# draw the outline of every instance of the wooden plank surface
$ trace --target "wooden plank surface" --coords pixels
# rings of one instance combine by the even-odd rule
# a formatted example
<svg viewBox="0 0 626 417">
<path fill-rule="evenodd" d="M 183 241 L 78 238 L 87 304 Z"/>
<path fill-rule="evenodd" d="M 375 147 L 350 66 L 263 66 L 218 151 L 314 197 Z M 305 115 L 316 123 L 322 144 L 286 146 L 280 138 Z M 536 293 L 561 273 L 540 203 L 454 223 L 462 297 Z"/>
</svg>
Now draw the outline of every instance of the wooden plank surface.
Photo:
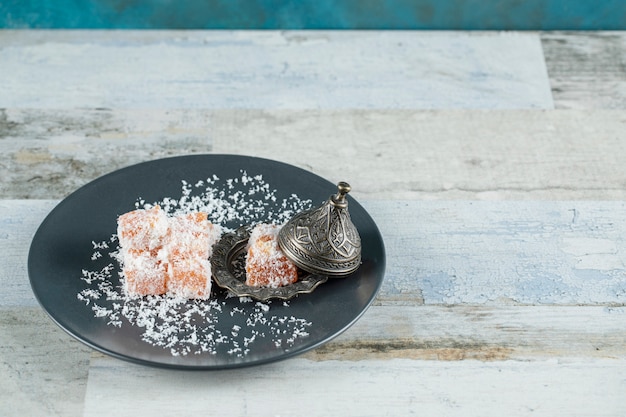
<svg viewBox="0 0 626 417">
<path fill-rule="evenodd" d="M 82 416 L 90 361 L 91 349 L 72 338 L 52 322 L 40 307 L 8 307 L 0 301 L 0 416 Z"/>
<path fill-rule="evenodd" d="M 620 110 L 558 111 L 394 110 L 323 110 L 311 111 L 273 110 L 97 110 L 89 109 L 59 110 L 7 109 L 0 112 L 0 166 L 5 174 L 0 179 L 0 197 L 5 198 L 62 198 L 83 184 L 118 168 L 147 160 L 191 153 L 231 153 L 252 155 L 280 160 L 314 172 L 332 181 L 347 180 L 352 183 L 355 196 L 366 199 L 439 199 L 521 200 L 540 199 L 560 200 L 583 199 L 622 200 L 626 198 L 626 171 L 623 166 L 626 143 L 623 139 L 626 122 Z"/>
<path fill-rule="evenodd" d="M 334 181 L 347 180 L 353 184 L 356 196 L 369 199 L 572 199 L 625 199 L 626 172 L 621 155 L 626 153 L 626 143 L 623 136 L 626 125 L 622 111 L 599 111 L 589 112 L 524 110 L 512 111 L 397 111 L 390 112 L 316 112 L 222 113 L 224 119 L 214 125 L 214 152 L 252 154 L 286 161 L 306 168 Z"/>
<path fill-rule="evenodd" d="M 398 303 L 372 306 L 355 325 L 331 342 L 303 356 L 314 361 L 359 361 L 401 359 L 449 361 L 479 360 L 485 362 L 514 360 L 519 361 L 540 361 L 551 359 L 567 360 L 585 358 L 601 358 L 619 361 L 626 359 L 626 309 L 622 306 L 518 306 L 501 304 L 497 306 L 442 305 L 414 306 Z"/>
<path fill-rule="evenodd" d="M 211 124 L 208 114 L 196 111 L 176 110 L 117 110 L 95 109 L 71 110 L 23 110 L 7 109 L 0 111 L 0 166 L 5 174 L 1 178 L 0 193 L 2 198 L 61 198 L 93 179 L 119 168 L 148 160 L 189 153 L 208 153 L 212 151 Z"/>
<path fill-rule="evenodd" d="M 536 33 L 478 32 L 416 32 L 406 31 L 376 32 L 300 31 L 230 32 L 142 31 L 108 32 L 2 31 L 0 35 L 0 66 L 3 75 L 0 79 L 0 107 L 71 108 L 81 107 L 144 108 L 261 108 L 269 109 L 336 108 L 552 108 L 553 104 L 539 37 Z"/>
<path fill-rule="evenodd" d="M 1 31 L 0 44 L 0 252 L 0 415 L 75 416 L 196 413 L 226 415 L 514 415 L 623 416 L 626 412 L 626 272 L 625 107 L 624 33 L 248 32 L 141 32 Z M 171 372 L 132 365 L 91 351 L 58 328 L 39 307 L 29 287 L 26 265 L 28 247 L 37 227 L 60 198 L 106 172 L 144 160 L 191 153 L 240 153 L 283 160 L 333 180 L 350 180 L 355 196 L 377 221 L 387 248 L 387 275 L 374 304 L 357 323 L 333 341 L 295 359 L 256 368 L 206 373 Z M 267 385 L 273 386 L 273 402 L 267 400 Z"/>
<path fill-rule="evenodd" d="M 362 362 L 341 361 L 313 362 L 306 359 L 298 359 L 257 368 L 212 373 L 166 372 L 113 361 L 107 358 L 97 358 L 92 361 L 85 402 L 85 416 L 103 416 L 108 415 L 133 416 L 139 413 L 155 412 L 164 416 L 178 416 L 182 408 L 191 414 L 264 416 L 268 415 L 307 416 L 346 415 L 371 416 L 425 415 L 466 416 L 500 416 L 504 413 L 511 416 L 617 416 L 626 413 L 624 398 L 626 362 L 610 360 L 511 362 L 486 363 L 477 361 L 449 362 L 429 362 L 398 359 Z M 136 386 L 141 386 L 141 392 L 151 394 L 138 397 L 128 396 L 128 392 L 137 392 Z"/>
<path fill-rule="evenodd" d="M 45 108 L 97 107 L 208 108 L 452 108 L 624 108 L 626 101 L 625 34 L 621 32 L 553 32 L 531 33 L 463 32 L 343 32 L 286 32 L 58 31 L 5 31 L 0 32 L 0 71 L 4 76 L 0 82 L 0 107 Z M 47 77 L 45 71 L 55 72 L 55 77 Z"/>
<path fill-rule="evenodd" d="M 2 227 L 0 234 L 0 251 L 3 255 L 0 262 L 0 285 L 3 289 L 0 293 L 0 308 L 19 307 L 33 308 L 39 306 L 33 294 L 28 277 L 27 268 L 28 253 L 32 239 L 37 229 L 47 214 L 59 202 L 55 200 L 41 201 L 5 200 L 0 200 L 0 223 Z"/>
<path fill-rule="evenodd" d="M 573 109 L 592 109 L 605 108 L 624 109 L 626 105 L 626 32 L 549 32 L 540 34 L 553 95 L 556 108 Z"/>
</svg>

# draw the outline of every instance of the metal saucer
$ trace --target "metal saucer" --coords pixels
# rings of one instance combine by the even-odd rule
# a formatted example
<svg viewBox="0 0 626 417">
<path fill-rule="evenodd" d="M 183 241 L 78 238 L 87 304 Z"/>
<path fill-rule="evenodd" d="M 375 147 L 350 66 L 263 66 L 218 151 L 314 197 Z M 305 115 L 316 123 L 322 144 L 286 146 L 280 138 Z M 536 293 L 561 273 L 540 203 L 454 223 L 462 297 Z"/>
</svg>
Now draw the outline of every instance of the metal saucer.
<svg viewBox="0 0 626 417">
<path fill-rule="evenodd" d="M 303 271 L 297 282 L 286 286 L 276 288 L 262 287 L 253 287 L 245 284 L 245 265 L 246 247 L 250 234 L 251 226 L 242 226 L 233 232 L 224 234 L 218 243 L 214 245 L 211 260 L 213 280 L 217 285 L 230 291 L 235 295 L 241 297 L 249 297 L 259 301 L 266 301 L 272 299 L 278 299 L 287 300 L 297 295 L 310 293 L 318 286 L 328 280 L 328 275 L 307 273 Z"/>
</svg>

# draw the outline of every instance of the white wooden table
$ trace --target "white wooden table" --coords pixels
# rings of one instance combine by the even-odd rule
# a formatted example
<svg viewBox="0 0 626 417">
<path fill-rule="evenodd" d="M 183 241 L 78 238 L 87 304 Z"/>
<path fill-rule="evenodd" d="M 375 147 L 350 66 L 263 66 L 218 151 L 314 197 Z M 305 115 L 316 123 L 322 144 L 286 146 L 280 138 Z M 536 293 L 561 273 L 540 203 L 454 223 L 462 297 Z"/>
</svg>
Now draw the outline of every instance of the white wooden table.
<svg viewBox="0 0 626 417">
<path fill-rule="evenodd" d="M 0 31 L 0 357 L 0 416 L 193 415 L 326 416 L 330 415 L 391 416 L 416 414 L 442 416 L 625 416 L 626 410 L 626 33 L 368 32 L 158 32 Z M 305 168 L 332 181 L 349 180 L 358 199 L 379 225 L 387 250 L 387 271 L 382 289 L 373 305 L 355 325 L 330 343 L 298 357 L 273 364 L 230 371 L 182 372 L 139 366 L 102 355 L 76 341 L 55 325 L 33 298 L 26 270 L 27 252 L 35 230 L 54 205 L 78 187 L 103 174 L 140 161 L 193 153 L 231 153 L 267 157 Z"/>
</svg>

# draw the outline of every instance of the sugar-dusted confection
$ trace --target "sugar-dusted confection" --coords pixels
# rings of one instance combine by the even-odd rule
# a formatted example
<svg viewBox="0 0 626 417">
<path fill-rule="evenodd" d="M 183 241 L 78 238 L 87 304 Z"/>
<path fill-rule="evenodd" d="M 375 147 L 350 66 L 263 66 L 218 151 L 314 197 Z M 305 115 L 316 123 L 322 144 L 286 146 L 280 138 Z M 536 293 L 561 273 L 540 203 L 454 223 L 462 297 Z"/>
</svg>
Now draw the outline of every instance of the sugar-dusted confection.
<svg viewBox="0 0 626 417">
<path fill-rule="evenodd" d="M 166 255 L 168 264 L 167 293 L 174 296 L 184 298 L 198 298 L 205 299 L 209 297 L 211 289 L 211 268 L 209 260 L 213 246 L 221 236 L 221 228 L 207 221 L 207 213 L 197 212 L 171 218 L 169 230 L 165 239 L 161 256 Z"/>
<path fill-rule="evenodd" d="M 125 289 L 128 294 L 141 296 L 155 294 L 161 294 L 165 293 L 166 265 L 159 261 L 156 256 L 161 246 L 161 242 L 168 229 L 168 218 L 158 205 L 150 209 L 135 210 L 121 215 L 118 219 L 117 233 L 120 246 L 120 251 L 125 279 Z"/>
<path fill-rule="evenodd" d="M 154 250 L 161 246 L 162 239 L 166 234 L 168 230 L 168 220 L 167 216 L 159 206 L 154 206 L 153 208 L 146 210 L 141 209 L 132 211 L 119 216 L 118 223 L 117 233 L 119 241 L 121 247 L 129 250 L 138 251 Z"/>
<path fill-rule="evenodd" d="M 200 259 L 191 257 L 174 260 L 168 264 L 167 293 L 173 296 L 181 298 L 196 298 L 205 299 L 209 298 L 211 289 L 211 266 L 208 259 Z"/>
<path fill-rule="evenodd" d="M 156 256 L 147 251 L 128 251 L 124 257 L 124 264 L 123 269 L 125 277 L 125 287 L 128 294 L 143 296 L 147 295 L 164 294 L 166 291 L 166 265 L 157 260 Z"/>
<path fill-rule="evenodd" d="M 253 228 L 250 234 L 247 247 L 246 266 L 246 285 L 258 287 L 267 287 L 276 288 L 294 283 L 298 278 L 298 273 L 297 268 L 284 254 L 278 245 L 278 234 L 280 227 L 275 225 L 267 224 L 259 224 Z"/>
<path fill-rule="evenodd" d="M 205 259 L 209 259 L 213 246 L 219 239 L 221 232 L 220 227 L 211 223 L 207 219 L 207 213 L 201 212 L 196 212 L 171 218 L 169 221 L 169 228 L 166 237 L 164 238 L 163 245 L 169 259 L 179 259 L 189 257 L 196 257 Z"/>
<path fill-rule="evenodd" d="M 136 210 L 120 216 L 118 220 L 118 233 L 122 266 L 125 278 L 125 289 L 127 294 L 131 296 L 160 295 L 165 294 L 180 298 L 208 298 L 211 290 L 211 270 L 209 261 L 213 244 L 220 238 L 221 228 L 208 221 L 206 213 L 199 212 L 169 217 L 157 206 L 149 210 Z"/>
</svg>

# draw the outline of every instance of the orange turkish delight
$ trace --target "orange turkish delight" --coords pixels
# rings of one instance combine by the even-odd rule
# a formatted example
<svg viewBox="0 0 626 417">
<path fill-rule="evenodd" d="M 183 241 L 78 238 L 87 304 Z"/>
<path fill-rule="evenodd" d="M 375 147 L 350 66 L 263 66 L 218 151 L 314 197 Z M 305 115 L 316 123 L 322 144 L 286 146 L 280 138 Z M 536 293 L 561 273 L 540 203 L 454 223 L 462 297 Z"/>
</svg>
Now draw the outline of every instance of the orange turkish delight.
<svg viewBox="0 0 626 417">
<path fill-rule="evenodd" d="M 132 211 L 119 216 L 117 233 L 120 245 L 123 248 L 134 251 L 148 251 L 156 249 L 161 246 L 161 242 L 168 230 L 168 220 L 167 216 L 159 206 L 154 206 L 153 208 L 145 210 L 141 209 Z"/>
<path fill-rule="evenodd" d="M 146 210 L 137 210 L 121 215 L 118 220 L 118 236 L 125 283 L 126 293 L 131 296 L 158 295 L 167 294 L 175 297 L 208 299 L 211 289 L 211 269 L 209 260 L 213 244 L 220 238 L 221 228 L 208 221 L 206 213 L 200 212 L 168 217 L 159 206 Z"/>
<path fill-rule="evenodd" d="M 141 252 L 129 251 L 124 257 L 124 264 L 123 268 L 125 279 L 125 287 L 128 294 L 141 296 L 163 294 L 166 292 L 166 265 L 158 260 L 154 255 L 147 251 Z"/>
<path fill-rule="evenodd" d="M 259 224 L 252 229 L 247 246 L 247 252 L 245 269 L 246 271 L 246 285 L 257 287 L 267 287 L 276 288 L 294 283 L 298 278 L 298 272 L 297 268 L 283 253 L 278 244 L 278 234 L 280 227 L 275 225 L 267 224 Z"/>
<path fill-rule="evenodd" d="M 168 232 L 164 238 L 163 245 L 170 259 L 177 259 L 191 257 L 196 257 L 208 259 L 213 245 L 219 237 L 219 233 L 216 233 L 219 227 L 210 223 L 207 219 L 207 213 L 201 212 L 197 212 L 170 218 Z"/>
<path fill-rule="evenodd" d="M 211 289 L 211 266 L 208 259 L 188 258 L 183 258 L 172 261 L 168 265 L 167 293 L 173 296 L 183 298 L 196 298 L 205 299 L 209 298 Z"/>
</svg>

